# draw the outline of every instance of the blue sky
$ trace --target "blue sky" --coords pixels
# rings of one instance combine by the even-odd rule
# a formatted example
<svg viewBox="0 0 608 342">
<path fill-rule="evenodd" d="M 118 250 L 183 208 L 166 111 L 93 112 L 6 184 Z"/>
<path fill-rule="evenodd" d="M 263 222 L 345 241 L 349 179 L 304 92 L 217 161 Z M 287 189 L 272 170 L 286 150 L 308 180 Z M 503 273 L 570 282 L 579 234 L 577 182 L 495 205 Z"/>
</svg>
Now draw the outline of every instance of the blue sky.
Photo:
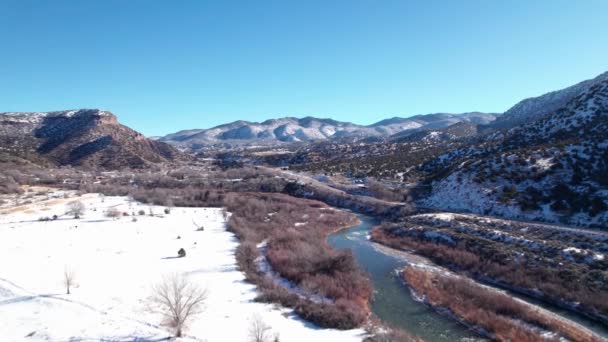
<svg viewBox="0 0 608 342">
<path fill-rule="evenodd" d="M 63 0 L 0 0 L 0 111 L 42 111 L 79 108 L 101 108 L 110 110 L 119 116 L 120 121 L 148 135 L 160 135 L 188 128 L 204 128 L 239 119 L 257 121 L 280 116 L 317 116 L 368 124 L 391 116 L 409 116 L 422 113 L 479 111 L 502 112 L 521 99 L 570 85 L 608 70 L 608 1 L 602 0 L 466 0 L 396 0 L 217 1 Z"/>
</svg>

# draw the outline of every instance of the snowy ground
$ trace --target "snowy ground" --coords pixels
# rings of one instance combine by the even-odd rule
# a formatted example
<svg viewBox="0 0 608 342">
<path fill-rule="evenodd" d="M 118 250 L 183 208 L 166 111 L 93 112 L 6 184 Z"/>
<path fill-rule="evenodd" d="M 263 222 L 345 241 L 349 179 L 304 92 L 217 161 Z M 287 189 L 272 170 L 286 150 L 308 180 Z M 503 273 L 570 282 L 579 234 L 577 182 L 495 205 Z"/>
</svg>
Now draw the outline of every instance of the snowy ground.
<svg viewBox="0 0 608 342">
<path fill-rule="evenodd" d="M 243 274 L 236 269 L 234 253 L 237 243 L 233 235 L 225 230 L 225 223 L 220 208 L 172 208 L 170 214 L 165 215 L 162 207 L 154 207 L 130 202 L 125 198 L 89 194 L 81 197 L 88 209 L 79 220 L 64 216 L 66 203 L 72 199 L 55 199 L 0 213 L 0 341 L 162 341 L 170 336 L 170 329 L 161 324 L 161 317 L 149 311 L 148 299 L 152 286 L 165 275 L 177 272 L 187 275 L 190 280 L 207 288 L 208 294 L 205 311 L 194 319 L 182 341 L 248 341 L 248 331 L 252 317 L 258 313 L 282 341 L 361 341 L 363 330 L 340 331 L 318 328 L 294 316 L 291 311 L 260 303 L 254 303 L 255 287 L 245 282 Z M 65 294 L 62 278 L 66 267 L 76 272 L 77 285 L 69 296 Z M 133 215 L 110 220 L 103 215 L 110 206 L 137 216 L 137 222 L 132 222 Z M 59 215 L 56 221 L 39 222 L 38 217 Z M 180 247 L 187 251 L 186 258 L 175 258 Z M 197 231 L 193 221 L 205 227 L 204 231 Z M 138 210 L 145 210 L 146 216 L 137 215 Z M 148 216 L 150 207 L 156 216 Z"/>
</svg>

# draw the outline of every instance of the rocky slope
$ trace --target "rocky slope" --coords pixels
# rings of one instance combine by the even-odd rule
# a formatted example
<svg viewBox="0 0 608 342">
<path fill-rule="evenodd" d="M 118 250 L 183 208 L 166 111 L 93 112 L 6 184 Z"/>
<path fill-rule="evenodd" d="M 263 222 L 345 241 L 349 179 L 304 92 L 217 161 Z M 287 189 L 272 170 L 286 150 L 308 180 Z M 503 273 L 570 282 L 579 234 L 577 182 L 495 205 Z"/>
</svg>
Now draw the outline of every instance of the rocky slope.
<svg viewBox="0 0 608 342">
<path fill-rule="evenodd" d="M 183 154 L 167 144 L 151 140 L 139 133 L 119 123 L 115 115 L 107 111 L 96 109 L 82 109 L 65 111 L 26 113 L 0 113 L 0 153 L 19 157 L 41 163 L 109 168 L 142 167 L 149 163 L 154 163 L 186 158 Z"/>
<path fill-rule="evenodd" d="M 424 205 L 438 208 L 467 211 L 526 219 L 542 220 L 587 226 L 608 227 L 608 78 L 588 86 L 560 108 L 535 120 L 506 131 L 500 131 L 481 136 L 470 144 L 444 153 L 423 165 L 422 169 L 432 176 L 432 189 L 429 197 L 423 201 Z"/>
<path fill-rule="evenodd" d="M 167 142 L 183 148 L 195 149 L 206 146 L 237 146 L 248 145 L 253 146 L 278 144 L 282 143 L 314 141 L 336 139 L 346 139 L 355 140 L 368 137 L 388 137 L 395 134 L 406 135 L 410 133 L 428 130 L 445 128 L 460 122 L 469 122 L 477 124 L 488 124 L 496 118 L 495 114 L 475 113 L 449 114 L 444 113 L 424 115 L 419 115 L 409 118 L 392 118 L 367 126 L 327 119 L 308 117 L 300 119 L 291 117 L 268 120 L 261 123 L 242 121 L 238 121 L 208 129 L 185 130 L 160 138 L 160 141 Z"/>
<path fill-rule="evenodd" d="M 541 96 L 526 99 L 521 101 L 509 109 L 489 126 L 494 129 L 508 129 L 524 123 L 536 120 L 563 107 L 574 98 L 580 94 L 587 91 L 591 87 L 608 79 L 608 71 L 592 79 L 583 81 L 575 85 L 559 90 L 550 92 Z"/>
</svg>

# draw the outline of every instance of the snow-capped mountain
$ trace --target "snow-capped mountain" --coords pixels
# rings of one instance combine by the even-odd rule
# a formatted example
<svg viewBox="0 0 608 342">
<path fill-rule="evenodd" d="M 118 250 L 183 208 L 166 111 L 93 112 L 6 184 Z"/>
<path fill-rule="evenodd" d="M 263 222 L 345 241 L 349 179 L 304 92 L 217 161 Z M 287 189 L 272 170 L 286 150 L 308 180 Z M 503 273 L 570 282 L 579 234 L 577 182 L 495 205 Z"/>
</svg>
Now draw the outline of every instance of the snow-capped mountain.
<svg viewBox="0 0 608 342">
<path fill-rule="evenodd" d="M 550 92 L 541 96 L 524 99 L 512 107 L 490 124 L 491 128 L 502 129 L 508 129 L 524 123 L 534 121 L 565 106 L 570 101 L 577 96 L 586 91 L 592 86 L 608 79 L 608 72 L 606 72 L 592 79 L 583 81 L 572 86 L 559 90 Z"/>
<path fill-rule="evenodd" d="M 367 126 L 327 119 L 307 117 L 301 119 L 290 117 L 268 120 L 260 123 L 245 121 L 238 121 L 208 129 L 184 130 L 161 138 L 160 140 L 185 148 L 196 148 L 202 146 L 222 144 L 239 145 L 268 145 L 289 142 L 313 141 L 342 138 L 360 138 L 378 136 L 387 137 L 398 133 L 403 134 L 427 130 L 444 128 L 460 122 L 469 122 L 477 124 L 487 124 L 495 120 L 497 114 L 475 113 L 453 114 L 441 113 L 437 114 L 419 115 L 408 118 L 395 117 Z"/>
<path fill-rule="evenodd" d="M 115 116 L 111 112 L 97 109 L 80 109 L 63 111 L 18 113 L 20 112 L 0 113 L 0 152 L 38 162 L 65 165 L 83 165 L 113 168 L 120 167 L 140 167 L 149 162 L 160 162 L 186 157 L 169 145 L 161 142 L 154 141 L 131 129 L 120 124 Z"/>
<path fill-rule="evenodd" d="M 494 113 L 489 113 L 471 112 L 469 113 L 456 114 L 446 113 L 439 113 L 422 115 L 418 115 L 406 118 L 396 117 L 383 120 L 369 126 L 372 127 L 380 127 L 383 129 L 392 131 L 392 135 L 409 129 L 420 128 L 425 130 L 445 128 L 461 122 L 470 122 L 475 124 L 486 125 L 496 120 L 498 114 Z"/>
</svg>

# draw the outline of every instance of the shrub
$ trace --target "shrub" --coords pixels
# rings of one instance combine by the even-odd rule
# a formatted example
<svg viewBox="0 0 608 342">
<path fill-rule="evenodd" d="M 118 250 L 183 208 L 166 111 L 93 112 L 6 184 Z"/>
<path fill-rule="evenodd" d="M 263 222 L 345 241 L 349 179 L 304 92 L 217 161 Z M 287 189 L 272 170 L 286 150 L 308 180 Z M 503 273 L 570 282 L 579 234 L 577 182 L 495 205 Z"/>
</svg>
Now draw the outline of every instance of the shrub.
<svg viewBox="0 0 608 342">
<path fill-rule="evenodd" d="M 178 251 L 178 256 L 181 258 L 186 256 L 186 251 L 182 248 L 181 247 Z"/>
<path fill-rule="evenodd" d="M 0 194 L 22 193 L 23 191 L 17 182 L 11 177 L 0 177 Z"/>
<path fill-rule="evenodd" d="M 247 274 L 253 273 L 257 272 L 255 261 L 259 254 L 257 249 L 254 243 L 246 241 L 238 246 L 236 250 L 236 257 L 237 263 L 241 271 Z"/>
<path fill-rule="evenodd" d="M 105 215 L 106 217 L 114 219 L 120 217 L 121 215 L 120 211 L 118 209 L 114 208 L 108 208 L 105 213 Z"/>
<path fill-rule="evenodd" d="M 364 323 L 367 318 L 367 312 L 361 306 L 354 302 L 346 300 L 339 300 L 332 304 L 316 303 L 308 301 L 302 301 L 296 306 L 295 311 L 303 318 L 314 323 L 323 328 L 352 329 L 357 327 Z"/>
</svg>

